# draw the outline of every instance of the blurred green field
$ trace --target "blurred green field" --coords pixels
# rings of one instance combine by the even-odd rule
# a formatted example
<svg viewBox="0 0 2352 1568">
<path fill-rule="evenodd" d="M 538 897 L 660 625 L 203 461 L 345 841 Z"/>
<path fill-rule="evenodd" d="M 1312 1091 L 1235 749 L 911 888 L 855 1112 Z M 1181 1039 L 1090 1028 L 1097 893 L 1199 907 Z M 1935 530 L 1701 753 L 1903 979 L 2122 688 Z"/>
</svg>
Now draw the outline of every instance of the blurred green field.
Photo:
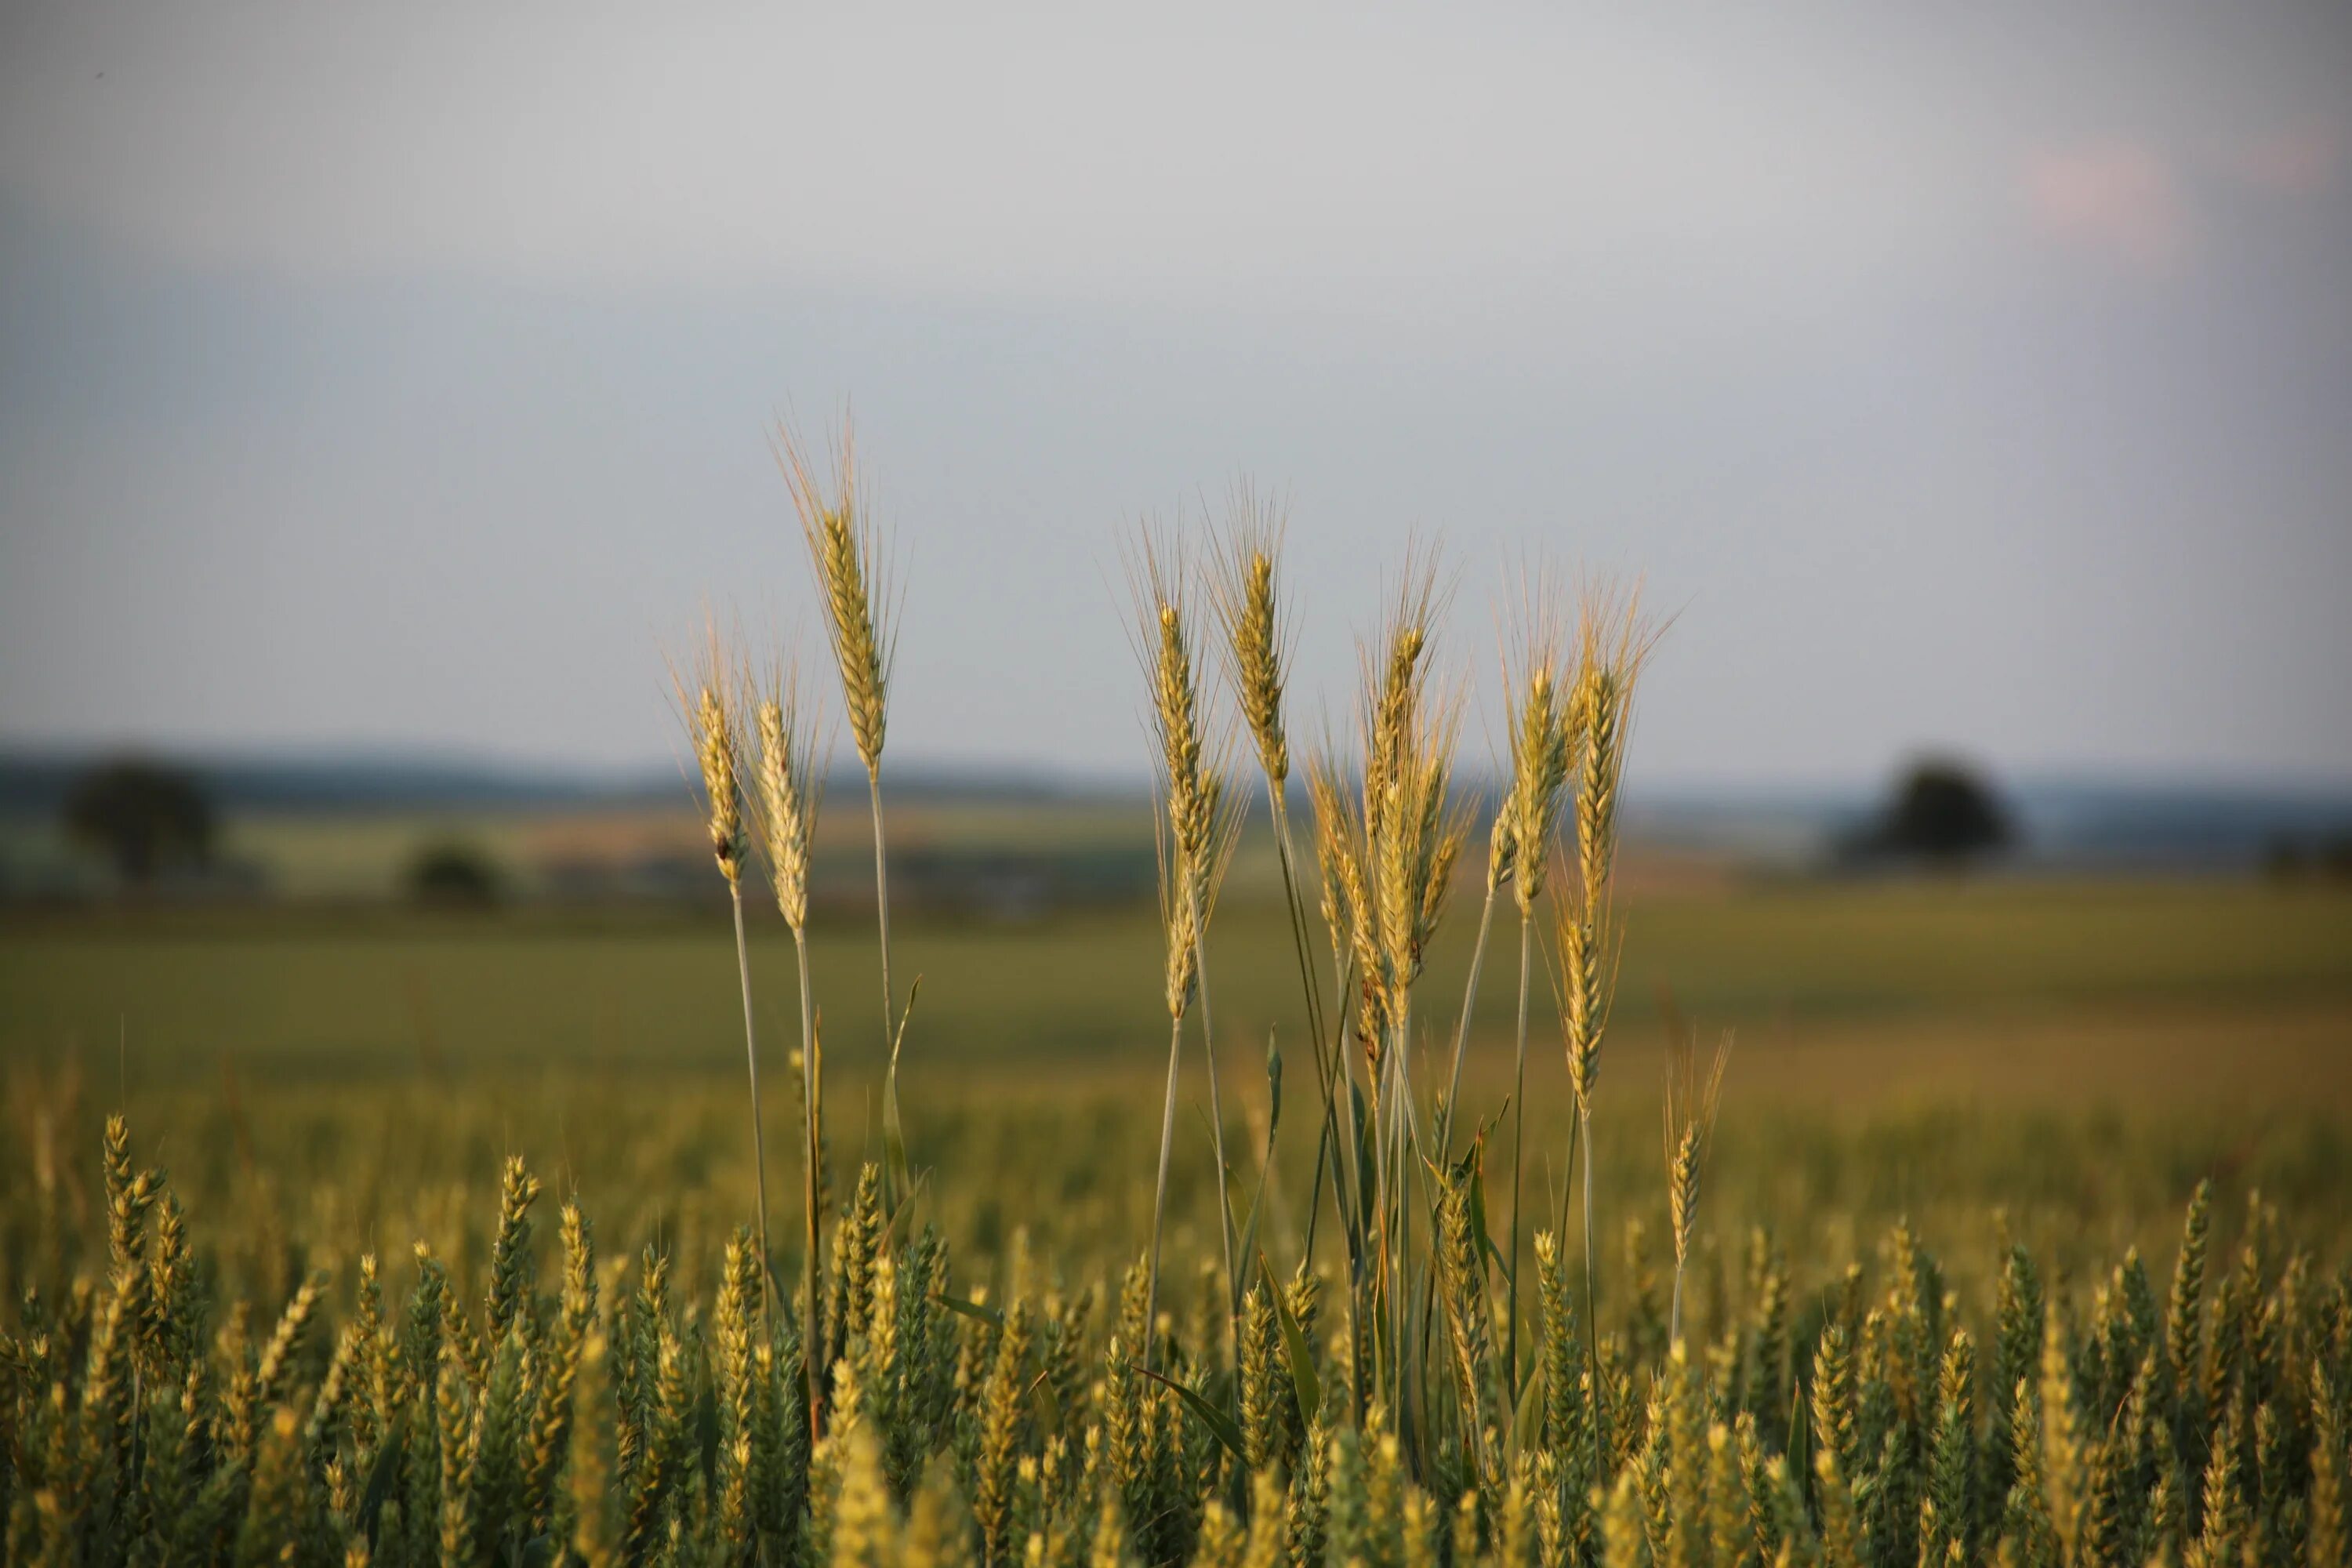
<svg viewBox="0 0 2352 1568">
<path fill-rule="evenodd" d="M 2322 887 L 2187 881 L 2065 884 L 1994 881 L 1768 884 L 1632 898 L 1604 1101 L 1629 1188 L 1649 1188 L 1667 1021 L 1737 1036 L 1722 1132 L 1728 1214 L 1769 1218 L 1834 1207 L 1873 1223 L 1906 1212 L 1980 1226 L 1994 1204 L 2030 1204 L 2053 1233 L 2090 1215 L 2124 1228 L 2107 1241 L 2153 1240 L 2197 1173 L 2228 1172 L 2306 1210 L 2352 1200 L 2352 894 Z M 579 1172 L 636 1235 L 709 1208 L 717 1226 L 740 1191 L 742 1048 L 729 929 L 717 908 L 432 914 L 386 906 L 289 906 L 12 916 L 0 929 L 0 1059 L 17 1103 L 124 1104 L 224 1201 L 308 1171 L 370 1173 L 335 1190 L 394 1246 L 403 1226 L 431 1227 L 511 1149 Z M 1132 1231 L 1166 1054 L 1159 929 L 1147 910 L 1118 909 L 1016 924 L 907 919 L 895 929 L 900 975 L 923 977 L 905 1053 L 904 1104 L 917 1153 L 973 1205 L 966 1217 L 991 1248 L 1009 1233 L 1004 1215 L 1090 1256 Z M 1284 1049 L 1293 1105 L 1281 1168 L 1302 1189 L 1314 1143 L 1296 1106 L 1313 1083 L 1287 932 L 1277 909 L 1244 898 L 1219 913 L 1211 962 L 1230 1121 L 1262 1127 L 1268 1035 Z M 870 931 L 854 910 L 824 920 L 814 947 L 836 1150 L 845 1177 L 879 1147 L 874 1087 L 882 1041 Z M 1489 949 L 1464 1100 L 1484 1116 L 1507 1103 L 1517 917 L 1505 911 Z M 772 1126 L 796 1121 L 786 1059 L 796 1034 L 790 942 L 778 921 L 754 919 L 754 967 Z M 1459 1000 L 1477 909 L 1455 909 L 1423 984 L 1422 1082 L 1437 1082 Z M 1559 1158 L 1568 1098 L 1546 974 L 1538 974 L 1528 1094 L 1538 1165 Z M 1206 1098 L 1188 1036 L 1185 1106 L 1197 1133 Z M 1180 1159 L 1179 1205 L 1205 1202 Z"/>
<path fill-rule="evenodd" d="M 2314 1052 L 2293 1092 L 2341 1104 L 2352 1065 L 2352 894 L 2325 888 L 2211 882 L 2066 884 L 1988 883 L 1801 884 L 1652 895 L 1629 901 L 1618 1024 L 1622 1037 L 1654 1038 L 1665 1006 L 1703 1029 L 1735 1028 L 1754 1054 L 1869 1042 L 1890 1058 L 1875 1078 L 1900 1079 L 1906 1048 L 1967 1054 L 1974 1038 L 1992 1064 L 2020 1037 L 2053 1043 L 2077 1030 L 2116 1070 L 2075 1081 L 2145 1090 L 2130 1037 L 2143 1031 L 2152 1050 L 2209 1036 L 2216 1066 L 2288 1037 Z M 148 1081 L 216 1075 L 225 1058 L 258 1072 L 330 1077 L 542 1066 L 568 1071 L 628 1064 L 732 1071 L 741 1058 L 731 946 L 716 897 L 711 910 L 578 913 L 537 910 L 473 915 L 360 910 L 162 910 L 10 917 L 0 929 L 0 1058 L 52 1060 L 70 1051 Z M 1111 1070 L 1153 1065 L 1163 1047 L 1158 928 L 1148 910 L 1116 909 L 1013 924 L 911 920 L 898 922 L 899 976 L 922 978 L 907 1050 L 923 1072 L 1002 1063 Z M 1271 1029 L 1298 1058 L 1299 986 L 1279 909 L 1236 900 L 1212 931 L 1212 979 L 1221 1037 L 1255 1055 Z M 882 1044 L 872 942 L 865 923 L 847 912 L 820 925 L 813 960 L 830 1063 L 853 1070 Z M 789 941 L 779 921 L 754 920 L 754 972 L 764 1031 L 779 1050 L 795 1015 Z M 1466 898 L 1452 913 L 1421 988 L 1427 1028 L 1451 1028 L 1477 913 Z M 1487 1048 L 1510 1019 L 1517 927 L 1508 911 L 1497 918 L 1476 1020 Z M 1550 1040 L 1548 976 L 1538 975 L 1536 1039 Z M 1948 1085 L 1950 1062 L 1921 1058 L 1920 1070 Z"/>
</svg>

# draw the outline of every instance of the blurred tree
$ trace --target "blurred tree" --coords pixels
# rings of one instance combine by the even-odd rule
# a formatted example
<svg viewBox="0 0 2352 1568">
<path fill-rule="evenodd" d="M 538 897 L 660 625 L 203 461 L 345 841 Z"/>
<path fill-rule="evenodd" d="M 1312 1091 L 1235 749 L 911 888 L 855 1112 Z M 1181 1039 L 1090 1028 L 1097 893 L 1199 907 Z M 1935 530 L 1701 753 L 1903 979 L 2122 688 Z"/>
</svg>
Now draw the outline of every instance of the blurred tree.
<svg viewBox="0 0 2352 1568">
<path fill-rule="evenodd" d="M 420 851 L 410 864 L 406 879 L 409 891 L 417 901 L 445 907 L 485 908 L 498 902 L 503 880 L 494 861 L 483 851 L 468 844 L 452 842 L 430 846 Z"/>
<path fill-rule="evenodd" d="M 1930 758 L 1915 763 L 1901 778 L 1885 811 L 1865 841 L 1864 847 L 1877 853 L 1953 863 L 1963 862 L 2004 847 L 2012 840 L 2012 830 L 2006 812 L 1990 784 L 1964 764 L 1948 759 Z"/>
<path fill-rule="evenodd" d="M 2352 832 L 2330 837 L 2319 845 L 2316 859 L 2322 873 L 2337 880 L 2352 880 Z"/>
<path fill-rule="evenodd" d="M 2261 855 L 2261 867 L 2265 875 L 2274 880 L 2288 880 L 2300 877 L 2307 868 L 2304 847 L 2290 835 L 2274 834 L 2265 839 Z"/>
<path fill-rule="evenodd" d="M 63 826 L 70 840 L 109 856 L 126 882 L 144 885 L 162 870 L 176 865 L 202 866 L 209 857 L 215 826 L 213 808 L 194 773 L 138 757 L 101 763 L 79 776 L 69 787 L 62 806 Z"/>
</svg>

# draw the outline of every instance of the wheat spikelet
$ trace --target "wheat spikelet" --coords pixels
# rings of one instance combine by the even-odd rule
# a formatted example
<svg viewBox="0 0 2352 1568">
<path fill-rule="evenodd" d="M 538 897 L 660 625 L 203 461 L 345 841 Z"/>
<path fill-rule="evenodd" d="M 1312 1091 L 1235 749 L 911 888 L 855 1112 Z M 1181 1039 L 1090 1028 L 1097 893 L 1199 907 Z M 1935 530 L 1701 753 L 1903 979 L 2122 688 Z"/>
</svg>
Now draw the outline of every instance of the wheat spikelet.
<svg viewBox="0 0 2352 1568">
<path fill-rule="evenodd" d="M 1588 590 L 1581 614 L 1576 677 L 1564 710 L 1563 749 L 1577 769 L 1573 805 L 1576 880 L 1571 900 L 1563 900 L 1559 931 L 1565 995 L 1564 1022 L 1571 1081 L 1580 1110 L 1589 1109 L 1612 989 L 1615 945 L 1609 915 L 1622 771 L 1637 679 L 1655 636 L 1641 615 L 1638 597 L 1593 587 Z"/>
<path fill-rule="evenodd" d="M 1232 742 L 1229 735 L 1209 736 L 1195 658 L 1186 563 L 1179 543 L 1147 521 L 1129 553 L 1128 573 L 1136 617 L 1135 646 L 1147 672 L 1149 719 L 1166 821 L 1171 832 L 1174 869 L 1195 894 L 1207 889 L 1222 823 L 1234 805 L 1226 773 Z"/>
<path fill-rule="evenodd" d="M 711 849 L 718 867 L 731 888 L 739 882 L 745 839 L 741 805 L 741 734 L 737 707 L 741 683 L 732 655 L 715 618 L 709 619 L 702 645 L 685 670 L 673 666 L 673 686 L 697 764 Z"/>
<path fill-rule="evenodd" d="M 885 739 L 888 692 L 895 649 L 895 610 L 879 529 L 862 503 L 854 436 L 845 423 L 829 487 L 817 479 L 806 451 L 788 428 L 779 428 L 772 445 L 786 480 L 820 588 L 830 647 L 835 658 L 857 752 L 870 777 L 877 773 Z"/>
<path fill-rule="evenodd" d="M 1543 889 L 1554 833 L 1576 743 L 1568 717 L 1574 678 L 1562 668 L 1561 638 L 1546 580 L 1538 574 L 1522 615 L 1517 658 L 1506 665 L 1507 689 L 1517 692 L 1517 718 L 1510 733 L 1511 784 L 1495 829 L 1498 843 L 1507 837 L 1508 848 L 1496 850 L 1505 866 L 1490 872 L 1490 884 L 1507 875 L 1523 918 L 1529 916 Z"/>
<path fill-rule="evenodd" d="M 1385 824 L 1383 813 L 1392 806 L 1405 763 L 1424 680 L 1423 656 L 1427 650 L 1434 593 L 1434 574 L 1426 564 L 1408 567 L 1377 647 L 1363 653 L 1367 690 L 1366 757 L 1362 784 L 1366 822 L 1376 836 Z"/>
<path fill-rule="evenodd" d="M 1363 719 L 1364 759 L 1359 822 L 1364 849 L 1359 864 L 1370 895 L 1356 910 L 1360 924 L 1370 916 L 1367 955 L 1382 993 L 1382 1011 L 1391 1024 L 1406 1016 L 1410 992 L 1437 923 L 1466 829 L 1466 816 L 1449 802 L 1452 754 L 1461 710 L 1458 699 L 1432 700 L 1428 689 L 1429 657 L 1439 600 L 1436 563 L 1431 556 L 1410 558 L 1393 597 L 1378 644 L 1361 651 L 1366 689 Z"/>
<path fill-rule="evenodd" d="M 808 913 L 809 866 L 824 777 L 817 755 L 812 709 L 794 666 L 780 659 L 762 687 L 746 696 L 753 710 L 759 748 L 753 828 L 770 871 L 779 910 L 794 933 L 804 933 Z"/>
<path fill-rule="evenodd" d="M 1282 707 L 1291 646 L 1280 619 L 1282 598 L 1278 567 L 1286 518 L 1280 502 L 1261 497 L 1245 482 L 1236 486 L 1228 507 L 1228 522 L 1213 558 L 1210 582 L 1213 608 L 1223 635 L 1223 649 L 1236 703 L 1271 785 L 1277 791 L 1288 776 L 1290 761 Z"/>
<path fill-rule="evenodd" d="M 1160 826 L 1162 910 L 1171 940 L 1169 1005 L 1177 1013 L 1198 979 L 1199 945 L 1239 830 L 1238 803 L 1226 777 L 1231 738 L 1207 739 L 1192 636 L 1182 558 L 1173 545 L 1147 524 L 1128 563 L 1137 616 L 1136 646 L 1147 675 Z M 1185 984 L 1177 984 L 1179 968 L 1184 971 Z"/>
<path fill-rule="evenodd" d="M 1402 845 L 1384 858 L 1384 872 L 1402 879 L 1404 917 L 1398 968 L 1399 984 L 1408 987 L 1420 976 L 1453 886 L 1454 868 L 1466 838 L 1468 807 L 1451 801 L 1452 756 L 1459 714 L 1458 706 L 1452 705 L 1430 729 L 1412 756 L 1408 776 L 1413 811 L 1405 819 Z"/>
<path fill-rule="evenodd" d="M 1164 1001 L 1171 1021 L 1180 1023 L 1191 1002 L 1199 974 L 1199 921 L 1188 891 L 1186 876 L 1163 814 L 1155 818 L 1155 852 L 1158 869 L 1158 898 L 1164 935 Z"/>
<path fill-rule="evenodd" d="M 1687 1258 L 1706 1148 L 1719 1106 L 1721 1084 L 1730 1050 L 1731 1036 L 1724 1035 L 1706 1069 L 1701 1070 L 1694 1043 L 1687 1034 L 1677 1034 L 1671 1044 L 1665 1112 L 1665 1152 L 1669 1175 L 1669 1210 L 1678 1271 Z"/>
<path fill-rule="evenodd" d="M 1385 990 L 1381 981 L 1381 949 L 1366 868 L 1368 852 L 1358 805 L 1345 787 L 1335 748 L 1328 742 L 1309 758 L 1307 773 L 1321 887 L 1321 911 L 1334 948 L 1335 963 L 1351 963 L 1356 977 L 1358 1004 L 1357 1032 L 1359 1042 L 1377 1065 L 1378 1042 L 1386 1029 Z"/>
</svg>

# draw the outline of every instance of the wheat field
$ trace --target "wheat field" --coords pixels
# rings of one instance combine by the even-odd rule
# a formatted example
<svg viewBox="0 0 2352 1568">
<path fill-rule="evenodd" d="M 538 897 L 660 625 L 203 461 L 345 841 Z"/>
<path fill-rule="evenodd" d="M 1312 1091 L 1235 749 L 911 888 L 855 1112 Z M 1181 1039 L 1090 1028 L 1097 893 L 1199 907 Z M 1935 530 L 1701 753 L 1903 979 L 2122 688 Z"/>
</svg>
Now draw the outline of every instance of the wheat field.
<svg viewBox="0 0 2352 1568">
<path fill-rule="evenodd" d="M 2098 1015 L 2221 1085 L 2260 1056 L 2283 1089 L 2267 1101 L 2195 1092 L 2134 1104 L 2067 1079 L 2067 1038 L 1990 1014 L 1947 1049 L 1964 1092 L 1857 1098 L 1876 1015 L 1790 1047 L 1716 1037 L 1627 992 L 1645 904 L 1619 888 L 1620 790 L 1655 626 L 1630 592 L 1541 584 L 1505 609 L 1508 779 L 1490 813 L 1458 784 L 1461 689 L 1437 643 L 1438 564 L 1407 562 L 1364 647 L 1351 731 L 1309 746 L 1288 729 L 1291 595 L 1277 512 L 1244 490 L 1213 530 L 1145 530 L 1130 556 L 1138 691 L 1153 747 L 1160 898 L 1118 981 L 1141 1053 L 1111 1065 L 1015 1050 L 961 1058 L 907 960 L 926 939 L 890 926 L 886 748 L 896 602 L 847 443 L 832 457 L 779 442 L 824 605 L 824 648 L 867 785 L 876 923 L 854 935 L 809 908 L 819 680 L 718 637 L 677 674 L 723 924 L 691 924 L 702 1038 L 728 1029 L 740 1081 L 646 1050 L 598 1060 L 430 1058 L 372 1077 L 247 1069 L 218 1081 L 12 1054 L 0 1202 L 0 1563 L 1438 1565 L 1678 1567 L 2344 1563 L 2351 1542 L 2352 1285 L 2334 906 L 2321 911 L 2304 995 L 2257 968 L 2239 987 L 2284 997 L 2242 1061 L 2221 1055 L 2214 1028 Z M 1245 817 L 1272 846 L 1268 899 L 1221 902 Z M 1933 984 L 1995 1002 L 2046 982 L 1986 974 L 1948 953 Z M 2191 913 L 2188 950 L 2227 948 L 2226 900 Z M 1767 984 L 1779 955 L 1737 942 L 1733 984 Z"/>
</svg>

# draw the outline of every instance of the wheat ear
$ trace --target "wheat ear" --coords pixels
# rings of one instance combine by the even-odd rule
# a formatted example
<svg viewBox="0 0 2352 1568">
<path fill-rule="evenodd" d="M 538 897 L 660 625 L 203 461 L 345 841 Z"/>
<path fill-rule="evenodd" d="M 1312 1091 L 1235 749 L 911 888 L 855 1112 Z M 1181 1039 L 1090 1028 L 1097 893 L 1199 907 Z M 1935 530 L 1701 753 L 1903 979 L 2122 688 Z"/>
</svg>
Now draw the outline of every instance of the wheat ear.
<svg viewBox="0 0 2352 1568">
<path fill-rule="evenodd" d="M 1669 1318 L 1669 1345 L 1680 1339 L 1680 1310 L 1685 1268 L 1706 1158 L 1719 1105 L 1721 1087 L 1732 1042 L 1728 1033 L 1720 1039 L 1708 1068 L 1701 1070 L 1693 1039 L 1687 1032 L 1677 1031 L 1671 1041 L 1664 1114 L 1664 1151 L 1668 1177 L 1669 1205 L 1675 1268 Z"/>
</svg>

